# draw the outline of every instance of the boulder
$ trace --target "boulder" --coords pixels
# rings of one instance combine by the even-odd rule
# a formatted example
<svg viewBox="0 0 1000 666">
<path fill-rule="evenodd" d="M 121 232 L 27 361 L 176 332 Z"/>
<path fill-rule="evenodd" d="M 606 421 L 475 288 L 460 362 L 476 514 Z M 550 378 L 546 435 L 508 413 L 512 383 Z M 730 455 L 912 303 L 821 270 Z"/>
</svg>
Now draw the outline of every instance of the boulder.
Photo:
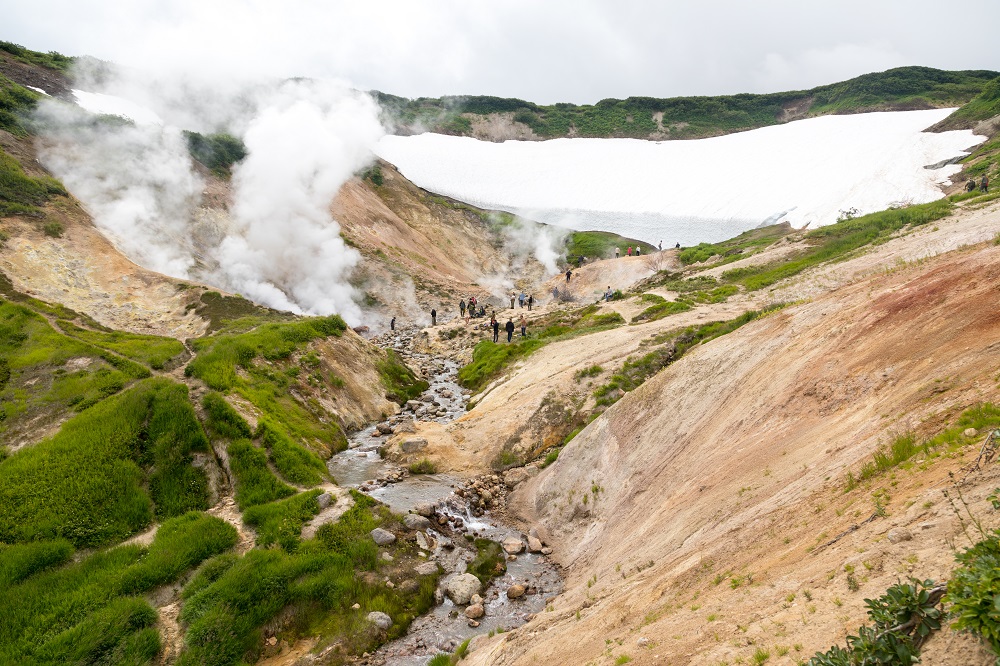
<svg viewBox="0 0 1000 666">
<path fill-rule="evenodd" d="M 506 593 L 507 599 L 516 599 L 521 597 L 525 595 L 526 590 L 525 586 L 520 584 L 516 584 L 509 587 Z"/>
<path fill-rule="evenodd" d="M 530 476 L 527 468 L 520 467 L 507 470 L 503 475 L 503 479 L 506 486 L 512 489 L 521 483 L 527 480 Z"/>
<path fill-rule="evenodd" d="M 502 544 L 503 550 L 509 554 L 516 554 L 522 552 L 524 548 L 524 543 L 521 539 L 514 537 L 509 537 L 503 540 Z"/>
<path fill-rule="evenodd" d="M 423 502 L 415 505 L 413 509 L 413 512 L 421 516 L 429 518 L 434 515 L 436 508 L 434 504 L 429 502 Z"/>
<path fill-rule="evenodd" d="M 438 572 L 438 564 L 435 562 L 425 562 L 416 566 L 414 570 L 417 575 L 432 575 Z"/>
<path fill-rule="evenodd" d="M 416 432 L 415 424 L 413 418 L 404 418 L 399 421 L 399 423 L 395 426 L 394 431 L 398 433 L 412 433 Z"/>
<path fill-rule="evenodd" d="M 469 603 L 473 594 L 478 594 L 482 585 L 477 577 L 468 573 L 463 573 L 455 576 L 449 580 L 446 586 L 446 591 L 449 598 L 456 604 L 461 605 L 465 605 Z"/>
<path fill-rule="evenodd" d="M 534 553 L 539 553 L 543 550 L 543 545 L 541 541 L 537 538 L 529 535 L 527 542 L 527 547 L 529 552 Z"/>
<path fill-rule="evenodd" d="M 386 630 L 392 626 L 392 621 L 390 616 L 382 612 L 374 611 L 367 614 L 367 620 L 376 625 L 379 629 Z"/>
<path fill-rule="evenodd" d="M 415 400 L 408 400 L 405 404 L 406 408 L 412 410 L 410 411 L 415 411 L 422 406 L 422 403 Z"/>
<path fill-rule="evenodd" d="M 888 531 L 886 537 L 889 541 L 894 544 L 906 541 L 912 540 L 913 537 L 909 530 L 902 528 L 895 528 Z"/>
<path fill-rule="evenodd" d="M 317 497 L 317 502 L 321 511 L 329 507 L 333 503 L 333 499 L 332 494 L 328 492 L 325 492 Z"/>
<path fill-rule="evenodd" d="M 416 534 L 416 543 L 420 549 L 426 551 L 433 550 L 432 540 L 427 538 L 424 533 L 418 531 Z"/>
<path fill-rule="evenodd" d="M 410 454 L 419 452 L 426 448 L 428 444 L 427 440 L 423 438 L 411 438 L 403 440 L 400 444 L 400 449 L 405 454 Z"/>
<path fill-rule="evenodd" d="M 396 536 L 387 530 L 380 528 L 375 528 L 370 533 L 376 544 L 380 546 L 386 546 L 396 542 Z"/>
<path fill-rule="evenodd" d="M 388 422 L 384 422 L 376 425 L 376 430 L 379 434 L 384 435 L 392 434 L 394 430 L 392 426 Z"/>
<path fill-rule="evenodd" d="M 426 530 L 432 525 L 429 519 L 421 515 L 411 514 L 407 514 L 403 519 L 403 523 L 406 528 L 412 530 Z"/>
<path fill-rule="evenodd" d="M 978 431 L 974 428 L 969 428 L 965 429 L 963 433 L 965 437 L 975 437 L 978 433 Z"/>
<path fill-rule="evenodd" d="M 470 619 L 476 620 L 484 616 L 485 612 L 483 605 L 481 604 L 472 604 L 467 607 L 465 611 L 465 616 Z"/>
</svg>

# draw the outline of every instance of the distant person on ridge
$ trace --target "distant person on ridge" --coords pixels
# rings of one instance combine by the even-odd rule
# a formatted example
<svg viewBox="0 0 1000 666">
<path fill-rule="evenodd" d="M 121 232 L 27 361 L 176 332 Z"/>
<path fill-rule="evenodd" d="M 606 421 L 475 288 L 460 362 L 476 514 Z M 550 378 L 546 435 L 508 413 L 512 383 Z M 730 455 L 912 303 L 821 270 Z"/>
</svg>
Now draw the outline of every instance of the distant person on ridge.
<svg viewBox="0 0 1000 666">
<path fill-rule="evenodd" d="M 630 246 L 628 246 L 627 250 L 627 254 L 630 258 L 632 255 L 632 247 Z"/>
<path fill-rule="evenodd" d="M 566 274 L 566 282 L 569 283 L 572 275 L 572 271 L 571 269 L 567 269 Z"/>
<path fill-rule="evenodd" d="M 431 309 L 432 326 L 436 326 L 436 309 Z"/>
<path fill-rule="evenodd" d="M 974 192 L 977 186 L 974 178 L 968 180 L 965 189 L 966 192 Z"/>
<path fill-rule="evenodd" d="M 466 308 L 466 304 L 464 300 L 465 299 L 461 300 L 459 305 L 460 309 L 460 314 L 463 319 L 465 316 Z"/>
<path fill-rule="evenodd" d="M 988 191 L 989 182 L 988 177 L 985 175 L 981 178 L 980 189 L 984 193 Z"/>
<path fill-rule="evenodd" d="M 498 342 L 500 325 L 494 316 L 491 321 L 491 325 L 493 330 L 493 342 L 496 343 Z"/>
<path fill-rule="evenodd" d="M 515 308 L 516 293 L 512 291 L 510 298 L 510 308 L 513 309 Z"/>
<path fill-rule="evenodd" d="M 392 317 L 390 323 L 390 328 L 393 332 L 395 330 L 395 326 L 396 318 L 394 317 Z"/>
<path fill-rule="evenodd" d="M 681 245 L 678 241 L 675 246 L 676 247 L 674 248 L 679 250 L 681 247 Z"/>
<path fill-rule="evenodd" d="M 507 342 L 510 343 L 512 342 L 512 336 L 515 329 L 515 326 L 511 318 L 508 318 L 508 321 L 505 326 L 505 330 L 507 334 Z"/>
<path fill-rule="evenodd" d="M 608 301 L 612 300 L 613 295 L 613 291 L 609 285 L 605 294 L 605 300 Z"/>
<path fill-rule="evenodd" d="M 661 251 L 662 253 L 662 240 L 660 240 L 658 246 L 658 251 Z"/>
<path fill-rule="evenodd" d="M 635 252 L 635 256 L 640 256 L 641 248 L 640 246 L 636 246 Z"/>
<path fill-rule="evenodd" d="M 518 296 L 519 308 L 523 308 L 525 304 L 526 294 L 522 291 Z"/>
<path fill-rule="evenodd" d="M 533 295 L 529 295 L 527 301 L 528 307 L 528 311 L 532 311 L 533 301 L 534 303 Z"/>
<path fill-rule="evenodd" d="M 522 314 L 519 321 L 521 332 L 521 337 L 524 338 L 526 337 L 526 331 L 527 321 L 524 314 Z"/>
<path fill-rule="evenodd" d="M 615 247 L 615 257 L 616 259 L 620 257 L 620 249 L 619 247 Z"/>
</svg>

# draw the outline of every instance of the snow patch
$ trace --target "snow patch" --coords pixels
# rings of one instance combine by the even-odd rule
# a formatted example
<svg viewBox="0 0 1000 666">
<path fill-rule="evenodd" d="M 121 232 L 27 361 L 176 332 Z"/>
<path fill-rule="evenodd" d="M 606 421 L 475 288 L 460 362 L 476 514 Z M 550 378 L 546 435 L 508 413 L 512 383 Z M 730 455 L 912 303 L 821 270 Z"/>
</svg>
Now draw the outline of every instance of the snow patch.
<svg viewBox="0 0 1000 666">
<path fill-rule="evenodd" d="M 25 86 L 28 88 L 36 92 L 46 96 L 49 96 L 47 92 L 44 90 L 40 88 L 32 86 Z"/>
<path fill-rule="evenodd" d="M 132 101 L 112 95 L 75 90 L 71 90 L 78 106 L 95 114 L 119 116 L 130 120 L 139 125 L 164 125 L 163 120 L 153 111 Z"/>
<path fill-rule="evenodd" d="M 863 214 L 884 209 L 896 202 L 923 203 L 943 197 L 940 187 L 961 165 L 928 170 L 923 167 L 960 155 L 985 139 L 967 130 L 930 134 L 921 131 L 950 114 L 952 109 L 819 117 L 710 139 L 656 142 L 632 139 L 558 139 L 541 142 L 517 141 L 494 143 L 429 133 L 413 136 L 385 136 L 375 152 L 423 188 L 485 208 L 504 210 L 575 230 L 605 230 L 651 242 L 692 244 L 722 240 L 762 224 L 788 220 L 794 227 L 826 225 L 836 221 L 839 211 L 854 208 Z"/>
</svg>

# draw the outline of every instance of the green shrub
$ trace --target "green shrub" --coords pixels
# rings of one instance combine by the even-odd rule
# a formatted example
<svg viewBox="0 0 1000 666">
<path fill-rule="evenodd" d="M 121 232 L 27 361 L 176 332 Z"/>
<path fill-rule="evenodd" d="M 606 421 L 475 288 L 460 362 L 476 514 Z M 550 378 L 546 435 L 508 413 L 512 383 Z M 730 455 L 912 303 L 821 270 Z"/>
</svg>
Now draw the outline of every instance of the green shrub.
<svg viewBox="0 0 1000 666">
<path fill-rule="evenodd" d="M 638 314 L 631 321 L 632 324 L 640 323 L 646 321 L 656 321 L 671 315 L 690 310 L 690 306 L 684 303 L 676 301 L 668 301 L 648 307 Z"/>
<path fill-rule="evenodd" d="M 229 440 L 248 439 L 252 436 L 251 428 L 242 416 L 219 394 L 215 392 L 207 392 L 203 398 L 202 403 L 206 418 L 206 429 L 216 437 Z"/>
<path fill-rule="evenodd" d="M 70 336 L 111 351 L 144 364 L 154 369 L 161 370 L 171 361 L 184 352 L 184 346 L 180 341 L 172 338 L 149 335 L 143 335 L 119 331 L 95 331 L 82 328 L 68 321 L 58 320 L 57 324 L 63 332 Z"/>
<path fill-rule="evenodd" d="M 17 452 L 0 466 L 0 541 L 17 542 L 41 539 L 65 538 L 78 546 L 98 546 L 125 538 L 150 523 L 153 505 L 143 488 L 145 477 L 143 465 L 159 465 L 166 475 L 168 468 L 187 482 L 198 478 L 185 471 L 186 452 L 200 445 L 197 422 L 183 409 L 187 388 L 165 379 L 149 379 L 116 397 L 110 398 L 65 423 L 60 431 L 51 439 Z M 151 489 L 167 514 L 188 506 L 204 504 L 204 495 L 187 485 L 180 487 L 154 474 L 159 481 Z M 171 425 L 164 420 L 177 417 L 181 422 Z"/>
<path fill-rule="evenodd" d="M 466 570 L 477 577 L 484 586 L 488 585 L 494 578 L 503 575 L 506 571 L 506 555 L 499 543 L 490 540 L 476 537 L 474 544 L 477 550 L 477 555 L 467 566 Z"/>
<path fill-rule="evenodd" d="M 959 565 L 952 573 L 946 597 L 951 615 L 955 620 L 952 626 L 957 630 L 970 632 L 980 639 L 1000 658 L 1000 613 L 997 608 L 997 600 L 1000 596 L 1000 532 L 994 531 L 985 538 L 955 555 Z"/>
<path fill-rule="evenodd" d="M 241 139 L 225 133 L 214 134 L 206 136 L 196 132 L 184 131 L 190 153 L 193 158 L 205 166 L 218 176 L 225 178 L 230 175 L 233 165 L 244 159 L 247 154 L 245 145 Z"/>
<path fill-rule="evenodd" d="M 257 434 L 260 438 L 261 442 L 270 452 L 272 461 L 280 474 L 287 480 L 298 485 L 313 486 L 322 482 L 326 475 L 326 468 L 322 460 L 313 453 L 302 446 L 294 442 L 287 436 L 278 430 L 272 423 L 262 420 L 258 426 Z"/>
<path fill-rule="evenodd" d="M 413 474 L 437 474 L 437 467 L 435 463 L 427 458 L 424 458 L 410 465 L 408 469 Z"/>
<path fill-rule="evenodd" d="M 263 547 L 276 543 L 289 552 L 293 552 L 297 549 L 302 529 L 306 523 L 320 511 L 316 498 L 321 494 L 321 490 L 311 490 L 282 500 L 250 507 L 244 511 L 243 519 L 246 524 L 255 527 L 257 534 L 257 545 Z"/>
<path fill-rule="evenodd" d="M 43 205 L 54 195 L 65 195 L 66 191 L 57 180 L 47 177 L 35 178 L 27 175 L 17 160 L 0 149 L 0 217 L 12 215 L 40 215 L 41 211 L 39 207 Z M 0 105 L 2 105 L 3 93 L 2 86 L 4 77 L 0 76 Z M 0 111 L 0 129 L 4 129 L 2 111 Z"/>
<path fill-rule="evenodd" d="M 159 651 L 158 632 L 151 628 L 156 622 L 156 612 L 137 596 L 174 581 L 184 572 L 210 557 L 232 547 L 238 539 L 236 529 L 221 520 L 197 512 L 164 521 L 148 549 L 133 545 L 98 552 L 59 568 L 39 570 L 16 584 L 0 586 L 0 663 L 144 663 Z"/>
<path fill-rule="evenodd" d="M 236 479 L 236 491 L 235 498 L 240 508 L 244 511 L 253 506 L 270 502 L 293 495 L 295 490 L 277 479 L 267 466 L 267 456 L 265 452 L 257 448 L 249 440 L 241 439 L 228 444 L 229 465 Z"/>
<path fill-rule="evenodd" d="M 377 363 L 376 367 L 379 372 L 382 383 L 387 390 L 386 397 L 400 404 L 404 404 L 408 400 L 414 399 L 423 393 L 429 387 L 429 383 L 418 378 L 400 358 L 394 350 L 388 349 L 385 353 L 385 358 Z"/>
</svg>

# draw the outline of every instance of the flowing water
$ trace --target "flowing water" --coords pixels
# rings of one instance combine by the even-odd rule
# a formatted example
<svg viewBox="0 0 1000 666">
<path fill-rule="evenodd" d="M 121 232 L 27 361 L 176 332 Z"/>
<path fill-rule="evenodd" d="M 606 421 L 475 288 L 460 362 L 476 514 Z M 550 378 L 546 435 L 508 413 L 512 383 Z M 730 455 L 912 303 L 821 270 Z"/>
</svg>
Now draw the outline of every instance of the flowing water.
<svg viewBox="0 0 1000 666">
<path fill-rule="evenodd" d="M 457 529 L 446 535 L 446 528 L 426 530 L 422 538 L 428 543 L 429 559 L 438 562 L 445 572 L 441 579 L 442 588 L 450 576 L 465 572 L 466 564 L 475 557 L 474 549 L 465 535 L 487 538 L 499 542 L 511 537 L 526 539 L 524 534 L 494 520 L 488 511 L 477 517 L 471 512 L 465 499 L 454 493 L 463 481 L 445 474 L 408 475 L 397 466 L 380 458 L 378 448 L 385 440 L 373 425 L 349 436 L 349 449 L 331 458 L 328 467 L 339 485 L 359 489 L 389 506 L 396 513 L 406 513 L 420 503 L 437 504 L 437 515 L 446 516 Z M 407 635 L 381 647 L 369 662 L 391 666 L 422 666 L 438 653 L 452 650 L 465 640 L 481 634 L 510 629 L 524 623 L 531 614 L 543 612 L 548 602 L 561 591 L 561 579 L 557 567 L 544 555 L 523 552 L 507 562 L 507 573 L 496 578 L 482 594 L 486 615 L 478 619 L 479 627 L 471 627 L 463 607 L 457 606 L 445 595 L 440 603 L 412 623 Z M 420 398 L 409 402 L 402 412 L 388 421 L 395 428 L 414 417 L 424 421 L 449 422 L 464 413 L 469 395 L 456 383 L 458 365 L 451 360 L 408 352 L 413 333 L 398 331 L 375 341 L 401 352 L 413 369 L 423 369 L 430 386 Z M 531 592 L 516 600 L 507 599 L 506 590 L 514 584 L 523 584 Z"/>
</svg>

